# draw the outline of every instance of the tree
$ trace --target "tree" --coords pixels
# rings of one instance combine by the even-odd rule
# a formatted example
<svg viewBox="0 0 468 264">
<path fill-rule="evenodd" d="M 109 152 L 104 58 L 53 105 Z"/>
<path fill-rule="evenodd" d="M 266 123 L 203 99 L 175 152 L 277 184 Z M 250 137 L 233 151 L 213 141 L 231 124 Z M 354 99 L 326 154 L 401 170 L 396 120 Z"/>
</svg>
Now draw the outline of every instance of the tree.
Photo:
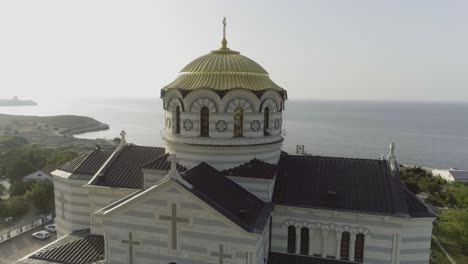
<svg viewBox="0 0 468 264">
<path fill-rule="evenodd" d="M 447 234 L 451 240 L 455 241 L 460 248 L 464 254 L 468 254 L 468 208 L 462 209 L 450 209 L 444 210 L 442 214 L 440 215 L 436 224 L 436 228 L 441 232 Z"/>
<path fill-rule="evenodd" d="M 52 183 L 47 181 L 41 181 L 35 183 L 32 188 L 28 193 L 27 196 L 33 203 L 38 210 L 42 213 L 48 213 L 54 209 L 54 187 Z"/>
<path fill-rule="evenodd" d="M 0 206 L 0 215 L 2 218 L 7 217 L 19 217 L 23 215 L 27 212 L 28 208 L 28 204 L 24 198 L 22 197 L 13 197 L 11 198 L 2 202 Z"/>
<path fill-rule="evenodd" d="M 18 160 L 13 163 L 8 170 L 8 175 L 7 175 L 11 182 L 18 182 L 22 180 L 24 176 L 28 175 L 36 170 L 31 163 L 23 160 Z"/>
<path fill-rule="evenodd" d="M 32 188 L 34 182 L 30 181 L 26 182 L 19 181 L 17 182 L 12 182 L 12 183 L 9 189 L 9 193 L 11 197 L 19 196 L 23 196 L 26 192 Z"/>
</svg>

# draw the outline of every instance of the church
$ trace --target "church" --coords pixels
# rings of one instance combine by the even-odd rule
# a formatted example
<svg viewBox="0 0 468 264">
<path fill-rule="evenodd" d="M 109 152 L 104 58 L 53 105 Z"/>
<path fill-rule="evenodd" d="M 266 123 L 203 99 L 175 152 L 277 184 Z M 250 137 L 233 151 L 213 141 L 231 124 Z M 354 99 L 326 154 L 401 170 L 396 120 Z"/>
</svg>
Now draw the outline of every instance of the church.
<svg viewBox="0 0 468 264">
<path fill-rule="evenodd" d="M 324 264 L 330 263 L 419 264 L 429 263 L 432 226 L 435 215 L 421 200 L 404 187 L 400 179 L 394 144 L 390 144 L 389 156 L 378 159 L 362 159 L 286 153 L 281 150 L 285 134 L 283 128 L 283 114 L 286 109 L 287 91 L 271 80 L 266 70 L 256 62 L 228 48 L 224 22 L 224 36 L 220 48 L 194 60 L 184 67 L 174 81 L 160 90 L 165 115 L 163 136 L 165 147 L 138 146 L 126 141 L 126 132 L 122 131 L 120 145 L 114 150 L 95 150 L 84 154 L 53 171 L 58 239 L 17 262 L 38 264 L 55 263 L 81 264 L 90 263 L 125 264 Z"/>
</svg>

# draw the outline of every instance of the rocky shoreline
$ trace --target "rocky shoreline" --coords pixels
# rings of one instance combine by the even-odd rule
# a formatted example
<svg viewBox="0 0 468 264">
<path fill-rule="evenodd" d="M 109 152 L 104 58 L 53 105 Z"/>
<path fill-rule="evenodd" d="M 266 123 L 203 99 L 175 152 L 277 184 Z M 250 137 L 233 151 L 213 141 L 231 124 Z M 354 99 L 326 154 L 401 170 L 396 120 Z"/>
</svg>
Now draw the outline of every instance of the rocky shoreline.
<svg viewBox="0 0 468 264">
<path fill-rule="evenodd" d="M 100 122 L 92 118 L 83 116 L 66 115 L 54 116 L 21 116 L 0 114 L 0 137 L 21 137 L 27 140 L 28 143 L 46 147 L 68 147 L 84 151 L 93 149 L 98 145 L 103 148 L 111 148 L 116 144 L 111 141 L 99 139 L 94 140 L 77 138 L 73 135 L 90 132 L 105 130 L 109 129 L 108 125 Z"/>
</svg>

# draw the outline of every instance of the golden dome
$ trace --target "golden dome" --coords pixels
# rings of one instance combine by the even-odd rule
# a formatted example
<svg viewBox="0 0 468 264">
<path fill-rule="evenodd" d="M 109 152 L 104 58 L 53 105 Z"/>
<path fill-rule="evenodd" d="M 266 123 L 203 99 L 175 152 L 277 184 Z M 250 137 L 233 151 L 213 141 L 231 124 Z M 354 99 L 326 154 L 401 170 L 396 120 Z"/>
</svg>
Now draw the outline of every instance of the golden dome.
<svg viewBox="0 0 468 264">
<path fill-rule="evenodd" d="M 269 78 L 268 72 L 256 62 L 240 54 L 239 52 L 231 50 L 223 43 L 223 47 L 193 61 L 183 68 L 176 80 L 164 87 L 165 90 L 177 88 L 185 90 L 191 90 L 205 88 L 222 91 L 239 88 L 255 91 L 259 91 L 268 89 L 272 89 L 278 91 L 284 90 Z"/>
</svg>

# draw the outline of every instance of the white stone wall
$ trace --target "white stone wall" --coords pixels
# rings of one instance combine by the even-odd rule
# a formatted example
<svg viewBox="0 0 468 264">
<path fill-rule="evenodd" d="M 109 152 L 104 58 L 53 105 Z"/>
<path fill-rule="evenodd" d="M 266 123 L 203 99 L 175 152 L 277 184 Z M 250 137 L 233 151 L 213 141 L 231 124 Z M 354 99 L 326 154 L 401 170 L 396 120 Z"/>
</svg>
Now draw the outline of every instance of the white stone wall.
<svg viewBox="0 0 468 264">
<path fill-rule="evenodd" d="M 232 176 L 228 176 L 228 178 L 232 180 L 241 186 L 248 191 L 255 195 L 259 198 L 266 202 L 271 202 L 274 186 L 275 179 L 270 180 L 264 179 L 253 179 L 249 178 Z"/>
<path fill-rule="evenodd" d="M 65 179 L 61 177 L 54 176 L 54 193 L 55 197 L 56 219 L 58 236 L 62 236 L 77 230 L 89 228 L 90 224 L 90 210 L 87 190 L 82 187 L 88 181 Z M 63 200 L 63 206 L 61 205 Z"/>
<path fill-rule="evenodd" d="M 352 260 L 354 255 L 354 239 L 356 234 L 361 233 L 365 235 L 364 250 L 364 263 L 384 264 L 403 263 L 411 264 L 428 263 L 430 248 L 430 240 L 433 218 L 412 219 L 367 215 L 342 212 L 296 208 L 280 206 L 275 206 L 273 217 L 272 251 L 286 253 L 288 240 L 288 226 L 292 225 L 296 227 L 296 250 L 299 254 L 300 242 L 300 227 L 308 227 L 310 233 L 309 254 L 316 254 L 320 256 L 332 256 L 336 257 L 339 253 L 342 232 L 346 231 L 351 233 L 350 254 Z"/>
<path fill-rule="evenodd" d="M 166 151 L 170 153 L 176 153 L 178 162 L 188 168 L 195 166 L 202 162 L 206 162 L 217 169 L 220 170 L 231 168 L 242 164 L 256 158 L 272 164 L 277 164 L 280 158 L 282 141 L 273 143 L 260 145 L 230 146 L 212 146 L 206 145 L 202 146 L 173 142 L 166 139 Z"/>
<path fill-rule="evenodd" d="M 165 110 L 165 139 L 168 152 L 177 154 L 183 166 L 190 167 L 196 165 L 202 161 L 209 161 L 211 165 L 219 169 L 226 169 L 246 162 L 255 157 L 271 163 L 277 163 L 281 151 L 282 133 L 282 113 L 283 99 L 277 91 L 266 91 L 260 99 L 253 92 L 243 89 L 234 89 L 226 93 L 223 98 L 211 90 L 207 89 L 198 89 L 188 93 L 184 98 L 177 90 L 170 90 L 164 95 L 163 100 Z M 243 137 L 234 137 L 234 112 L 237 107 L 242 107 L 244 111 L 243 118 Z M 209 137 L 200 137 L 200 109 L 206 106 L 209 110 Z M 264 111 L 267 106 L 269 110 L 268 135 L 264 134 Z M 180 133 L 176 134 L 176 110 L 178 106 L 180 110 Z M 199 145 L 223 147 L 222 152 L 212 148 L 200 148 Z M 239 146 L 247 148 L 241 151 Z M 269 144 L 266 148 L 264 144 Z M 175 146 L 179 144 L 184 146 Z"/>
<path fill-rule="evenodd" d="M 129 246 L 121 241 L 129 239 L 129 232 L 132 232 L 133 240 L 141 244 L 134 246 L 134 263 L 148 264 L 167 263 L 174 261 L 181 263 L 218 263 L 218 257 L 212 255 L 213 251 L 217 253 L 221 244 L 224 248 L 224 253 L 229 254 L 232 258 L 226 258 L 224 263 L 246 263 L 259 264 L 263 264 L 263 261 L 267 232 L 258 235 L 249 233 L 234 224 L 222 215 L 191 194 L 177 183 L 171 182 L 141 199 L 131 202 L 121 208 L 114 214 L 101 216 L 103 220 L 105 236 L 109 238 L 106 242 L 106 263 L 130 263 L 129 254 Z M 176 206 L 177 217 L 188 218 L 190 223 L 177 223 L 177 250 L 172 250 L 172 229 L 169 221 L 160 220 L 160 216 L 170 215 L 173 202 Z"/>
<path fill-rule="evenodd" d="M 143 169 L 144 181 L 144 188 L 146 189 L 152 186 L 160 180 L 166 176 L 167 176 L 168 172 L 169 171 L 150 170 Z"/>
<path fill-rule="evenodd" d="M 119 200 L 129 195 L 138 190 L 133 189 L 113 188 L 101 186 L 94 186 L 86 185 L 86 190 L 88 191 L 89 199 L 89 209 L 91 214 L 90 221 L 91 234 L 103 235 L 102 222 L 96 221 L 96 217 L 94 213 L 95 212 L 109 205 L 114 202 Z"/>
<path fill-rule="evenodd" d="M 432 174 L 435 176 L 439 176 L 445 180 L 450 183 L 454 181 L 456 181 L 455 180 L 451 174 L 449 170 L 432 170 Z"/>
</svg>

